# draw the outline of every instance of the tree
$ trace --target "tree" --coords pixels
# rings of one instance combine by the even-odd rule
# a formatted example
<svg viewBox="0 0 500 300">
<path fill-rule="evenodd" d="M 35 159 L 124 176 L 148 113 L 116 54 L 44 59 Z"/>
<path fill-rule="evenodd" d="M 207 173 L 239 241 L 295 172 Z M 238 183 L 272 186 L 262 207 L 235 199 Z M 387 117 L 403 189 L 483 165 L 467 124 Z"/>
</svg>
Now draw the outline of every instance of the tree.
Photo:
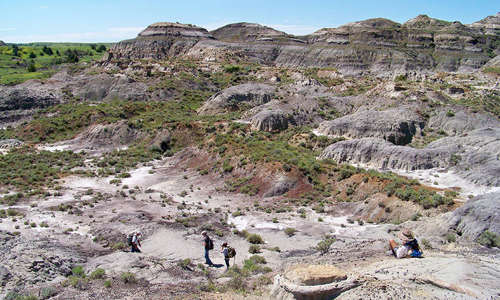
<svg viewBox="0 0 500 300">
<path fill-rule="evenodd" d="M 75 50 L 69 49 L 65 51 L 65 54 L 67 58 L 67 62 L 72 63 L 77 63 L 79 61 L 78 52 Z"/>
<path fill-rule="evenodd" d="M 29 55 L 29 58 L 33 58 L 31 59 L 36 58 L 36 54 L 33 52 L 32 51 Z"/>
<path fill-rule="evenodd" d="M 33 59 L 32 58 L 29 62 L 28 60 L 27 67 L 28 72 L 35 72 L 36 70 L 36 68 L 35 63 Z"/>
<path fill-rule="evenodd" d="M 19 52 L 18 54 L 19 49 L 17 45 L 13 44 L 15 45 L 12 45 L 13 56 L 19 56 Z"/>
<path fill-rule="evenodd" d="M 46 46 L 44 46 L 42 50 L 44 53 L 50 56 L 53 55 L 53 52 L 51 48 Z"/>
<path fill-rule="evenodd" d="M 97 52 L 102 52 L 107 50 L 105 45 L 99 45 L 98 49 L 97 47 Z"/>
</svg>

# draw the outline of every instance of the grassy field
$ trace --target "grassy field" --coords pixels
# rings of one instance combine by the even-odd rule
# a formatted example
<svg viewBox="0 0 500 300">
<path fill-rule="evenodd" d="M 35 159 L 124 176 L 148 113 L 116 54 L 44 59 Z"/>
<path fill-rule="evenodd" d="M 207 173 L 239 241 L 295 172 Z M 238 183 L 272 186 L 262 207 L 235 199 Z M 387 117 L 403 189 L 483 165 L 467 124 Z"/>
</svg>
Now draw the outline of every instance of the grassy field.
<svg viewBox="0 0 500 300">
<path fill-rule="evenodd" d="M 65 63 L 71 63 L 88 62 L 99 59 L 102 57 L 111 44 L 55 43 L 32 43 L 28 44 L 23 44 L 0 46 L 0 85 L 12 85 L 20 83 L 30 79 L 41 79 L 50 77 L 55 71 L 55 66 Z"/>
</svg>

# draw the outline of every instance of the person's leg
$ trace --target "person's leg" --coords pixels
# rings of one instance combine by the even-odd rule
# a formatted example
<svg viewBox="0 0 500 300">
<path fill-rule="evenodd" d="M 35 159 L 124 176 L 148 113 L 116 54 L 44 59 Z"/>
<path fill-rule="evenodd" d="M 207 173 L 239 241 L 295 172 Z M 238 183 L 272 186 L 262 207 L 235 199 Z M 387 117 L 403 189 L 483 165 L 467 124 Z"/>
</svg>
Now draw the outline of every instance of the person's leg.
<svg viewBox="0 0 500 300">
<path fill-rule="evenodd" d="M 213 264 L 209 257 L 209 250 L 207 249 L 205 249 L 205 254 L 206 264 L 211 265 Z"/>
<path fill-rule="evenodd" d="M 397 255 L 395 251 L 396 246 L 397 248 L 397 243 L 393 240 L 391 239 L 389 242 L 390 248 L 394 256 L 397 257 Z"/>
<path fill-rule="evenodd" d="M 227 269 L 229 269 L 229 265 L 230 267 L 229 262 L 229 258 L 225 258 L 225 261 Z"/>
</svg>

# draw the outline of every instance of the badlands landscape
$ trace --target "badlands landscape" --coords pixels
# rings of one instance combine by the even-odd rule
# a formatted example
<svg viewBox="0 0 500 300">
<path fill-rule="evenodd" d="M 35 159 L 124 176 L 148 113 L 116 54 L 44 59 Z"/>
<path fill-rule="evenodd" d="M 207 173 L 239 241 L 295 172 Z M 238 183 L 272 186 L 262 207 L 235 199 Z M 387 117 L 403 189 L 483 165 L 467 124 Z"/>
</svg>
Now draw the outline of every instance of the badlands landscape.
<svg viewBox="0 0 500 300">
<path fill-rule="evenodd" d="M 11 75 L 2 75 L 0 93 L 0 298 L 12 299 L 500 299 L 500 13 L 467 25 L 420 15 L 402 24 L 380 18 L 345 24 L 337 28 L 325 28 L 304 36 L 295 36 L 259 24 L 235 23 L 210 31 L 195 25 L 163 22 L 150 25 L 135 38 L 108 45 L 53 46 L 0 44 L 0 61 Z M 423 250 L 424 258 L 395 259 L 387 245 L 403 229 L 412 229 Z M 202 231 L 213 239 L 216 247 L 210 254 L 215 267 L 204 265 Z M 141 253 L 130 253 L 126 236 L 135 230 L 143 233 Z M 220 249 L 224 241 L 238 251 L 227 272 Z"/>
</svg>

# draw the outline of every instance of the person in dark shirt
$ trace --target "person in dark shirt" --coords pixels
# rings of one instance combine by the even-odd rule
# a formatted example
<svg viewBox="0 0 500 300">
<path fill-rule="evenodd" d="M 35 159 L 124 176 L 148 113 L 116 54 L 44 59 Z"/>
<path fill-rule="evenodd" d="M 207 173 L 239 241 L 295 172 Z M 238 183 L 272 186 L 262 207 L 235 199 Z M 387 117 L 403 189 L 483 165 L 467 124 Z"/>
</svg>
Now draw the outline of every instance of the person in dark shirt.
<svg viewBox="0 0 500 300">
<path fill-rule="evenodd" d="M 210 246 L 214 244 L 213 243 L 210 238 L 206 232 L 207 231 L 203 231 L 202 234 L 202 235 L 204 239 L 205 258 L 206 261 L 205 264 L 207 264 L 210 266 L 214 265 L 213 264 L 209 256 L 209 252 L 213 246 L 212 247 Z"/>
</svg>

